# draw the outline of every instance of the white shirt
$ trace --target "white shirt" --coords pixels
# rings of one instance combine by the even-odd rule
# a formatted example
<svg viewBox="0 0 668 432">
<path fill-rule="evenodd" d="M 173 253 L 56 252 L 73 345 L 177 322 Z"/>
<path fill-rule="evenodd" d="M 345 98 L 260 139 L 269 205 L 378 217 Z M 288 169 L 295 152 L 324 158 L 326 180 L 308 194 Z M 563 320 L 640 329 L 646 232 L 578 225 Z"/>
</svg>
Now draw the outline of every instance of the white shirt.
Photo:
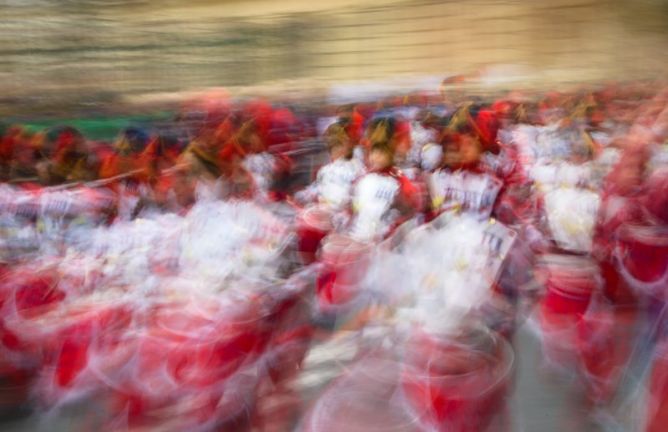
<svg viewBox="0 0 668 432">
<path fill-rule="evenodd" d="M 358 160 L 354 158 L 349 160 L 343 159 L 338 159 L 324 166 L 319 170 L 316 178 L 317 198 L 319 203 L 335 210 L 341 210 L 350 204 L 353 182 L 363 174 L 365 170 L 363 164 Z"/>
<path fill-rule="evenodd" d="M 361 178 L 354 188 L 353 199 L 354 213 L 351 234 L 355 239 L 363 241 L 378 240 L 386 235 L 398 217 L 392 210 L 392 206 L 400 190 L 400 181 L 391 176 L 374 173 L 370 173 Z"/>
<path fill-rule="evenodd" d="M 272 184 L 276 170 L 276 157 L 267 152 L 247 155 L 243 162 L 243 166 L 251 175 L 257 188 L 258 194 L 262 197 L 266 197 Z"/>
<path fill-rule="evenodd" d="M 436 132 L 431 129 L 423 127 L 419 122 L 411 122 L 410 129 L 411 147 L 407 156 L 407 161 L 414 166 L 420 166 L 422 158 L 422 150 L 427 144 L 435 142 L 436 138 Z"/>
<path fill-rule="evenodd" d="M 446 211 L 459 207 L 464 213 L 479 215 L 482 220 L 490 217 L 497 196 L 502 186 L 502 182 L 495 177 L 485 173 L 474 173 L 466 171 L 452 171 L 445 169 L 440 169 L 431 174 L 428 181 L 429 192 L 432 200 L 432 206 L 435 210 Z"/>
</svg>

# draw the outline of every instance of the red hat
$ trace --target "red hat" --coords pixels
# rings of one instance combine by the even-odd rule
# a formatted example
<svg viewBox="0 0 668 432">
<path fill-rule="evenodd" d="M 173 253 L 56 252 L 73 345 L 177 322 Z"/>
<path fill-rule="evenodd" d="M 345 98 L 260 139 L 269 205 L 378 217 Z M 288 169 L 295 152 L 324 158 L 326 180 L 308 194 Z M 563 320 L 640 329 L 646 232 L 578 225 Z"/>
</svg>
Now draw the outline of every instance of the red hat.
<svg viewBox="0 0 668 432">
<path fill-rule="evenodd" d="M 486 150 L 493 150 L 497 145 L 497 136 L 499 128 L 499 120 L 496 113 L 492 109 L 480 110 L 474 120 L 472 119 L 472 126 L 480 140 L 481 143 Z"/>
<path fill-rule="evenodd" d="M 267 145 L 270 147 L 274 145 L 287 144 L 293 140 L 293 135 L 297 133 L 299 129 L 299 124 L 297 119 L 289 109 L 285 108 L 274 110 L 271 117 L 270 129 L 268 133 L 268 138 Z"/>
<path fill-rule="evenodd" d="M 242 111 L 242 116 L 244 117 L 244 121 L 252 120 L 258 133 L 262 139 L 266 141 L 271 127 L 272 115 L 273 110 L 271 105 L 263 100 L 259 99 L 246 103 Z"/>
</svg>

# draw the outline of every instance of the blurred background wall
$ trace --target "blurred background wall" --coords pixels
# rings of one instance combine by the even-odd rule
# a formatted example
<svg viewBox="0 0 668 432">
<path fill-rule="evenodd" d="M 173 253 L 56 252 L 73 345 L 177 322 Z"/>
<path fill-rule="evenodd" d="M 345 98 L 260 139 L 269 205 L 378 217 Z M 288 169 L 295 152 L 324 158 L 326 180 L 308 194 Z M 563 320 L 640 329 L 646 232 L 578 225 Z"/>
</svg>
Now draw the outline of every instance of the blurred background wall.
<svg viewBox="0 0 668 432">
<path fill-rule="evenodd" d="M 263 84 L 276 86 L 287 80 L 305 87 L 349 80 L 375 80 L 388 77 L 426 75 L 443 76 L 492 69 L 501 74 L 513 74 L 519 81 L 542 85 L 593 80 L 651 78 L 666 75 L 668 52 L 668 0 L 501 0 L 445 1 L 421 0 L 301 0 L 189 1 L 163 0 L 141 1 L 117 0 L 0 0 L 0 110 L 5 113 L 65 110 L 113 110 L 131 97 L 160 93 L 170 93 L 212 86 L 237 87 Z"/>
</svg>

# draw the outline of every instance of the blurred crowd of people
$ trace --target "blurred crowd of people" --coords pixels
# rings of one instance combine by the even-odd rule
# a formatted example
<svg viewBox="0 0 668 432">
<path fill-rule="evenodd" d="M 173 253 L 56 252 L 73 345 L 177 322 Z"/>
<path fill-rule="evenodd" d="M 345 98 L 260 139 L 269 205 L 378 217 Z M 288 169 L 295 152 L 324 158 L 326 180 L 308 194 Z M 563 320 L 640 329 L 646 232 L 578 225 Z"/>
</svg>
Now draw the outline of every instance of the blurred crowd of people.
<svg viewBox="0 0 668 432">
<path fill-rule="evenodd" d="M 383 259 L 403 261 L 407 268 L 392 268 L 380 260 L 365 262 L 370 246 L 402 241 L 429 257 L 429 247 L 465 249 L 470 246 L 485 248 L 478 279 L 451 279 L 446 284 L 466 284 L 470 292 L 457 298 L 458 307 L 476 307 L 478 287 L 494 292 L 493 309 L 483 321 L 511 343 L 519 320 L 529 317 L 541 334 L 546 360 L 555 366 L 578 371 L 591 404 L 603 407 L 613 399 L 635 344 L 641 338 L 655 349 L 647 418 L 648 430 L 661 430 L 668 412 L 668 390 L 664 308 L 668 277 L 668 90 L 655 84 L 619 84 L 562 92 L 477 95 L 454 89 L 447 79 L 440 94 L 413 94 L 335 107 L 290 107 L 261 100 L 237 101 L 220 94 L 186 106 L 168 127 L 125 129 L 113 143 L 93 142 L 71 126 L 31 134 L 19 126 L 7 127 L 0 143 L 0 177 L 14 191 L 54 190 L 81 185 L 107 188 L 119 196 L 135 198 L 117 202 L 106 223 L 157 213 L 186 214 L 200 202 L 248 201 L 274 210 L 277 203 L 293 210 L 297 236 L 296 250 L 301 265 L 322 264 L 316 284 L 320 316 L 325 322 L 351 302 L 355 289 L 389 279 L 368 277 L 374 267 L 399 278 L 398 272 L 418 274 L 419 263 L 409 267 L 410 247 Z M 487 405 L 477 423 L 466 420 L 473 411 L 453 414 L 456 409 L 431 395 L 436 411 L 429 427 L 443 423 L 448 415 L 461 415 L 460 422 L 438 430 L 482 430 L 496 413 Z M 414 356 L 403 360 L 420 369 L 425 357 L 453 355 L 453 346 L 438 345 L 428 331 L 415 336 Z M 447 318 L 417 299 L 413 308 L 436 315 L 423 322 L 426 329 Z M 432 239 L 404 240 L 425 225 L 434 228 Z M 451 261 L 453 274 L 476 266 L 457 255 Z M 360 327 L 388 311 L 357 314 L 354 325 Z M 419 400 L 422 388 L 404 387 L 407 397 Z M 385 303 L 401 308 L 403 292 Z M 488 354 L 507 359 L 496 345 Z M 338 430 L 313 426 L 304 430 Z M 447 296 L 433 301 L 455 302 Z"/>
<path fill-rule="evenodd" d="M 340 185 L 356 183 L 366 173 L 376 173 L 397 180 L 401 186 L 396 198 L 393 226 L 419 213 L 426 221 L 454 205 L 492 215 L 507 223 L 516 223 L 518 218 L 530 219 L 537 173 L 530 171 L 537 166 L 563 163 L 592 172 L 581 179 L 597 190 L 637 194 L 640 186 L 646 187 L 653 157 L 665 137 L 664 94 L 646 85 L 611 85 L 598 90 L 524 95 L 514 92 L 492 99 L 455 93 L 439 96 L 418 94 L 338 107 L 319 108 L 297 114 L 286 107 L 274 106 L 263 100 L 235 103 L 223 96 L 190 105 L 177 116 L 168 130 L 133 128 L 124 129 L 113 143 L 90 141 L 74 128 L 65 126 L 31 134 L 20 126 L 6 127 L 1 141 L 0 176 L 10 184 L 47 186 L 107 179 L 145 189 L 142 202 L 174 210 L 187 208 L 205 188 L 220 199 L 261 197 L 271 201 L 307 202 L 329 200 L 334 208 L 353 214 L 352 190 Z M 304 191 L 295 193 L 306 182 L 301 178 L 295 182 L 293 173 L 295 152 L 307 140 L 320 140 L 331 161 L 312 177 L 313 183 Z"/>
</svg>

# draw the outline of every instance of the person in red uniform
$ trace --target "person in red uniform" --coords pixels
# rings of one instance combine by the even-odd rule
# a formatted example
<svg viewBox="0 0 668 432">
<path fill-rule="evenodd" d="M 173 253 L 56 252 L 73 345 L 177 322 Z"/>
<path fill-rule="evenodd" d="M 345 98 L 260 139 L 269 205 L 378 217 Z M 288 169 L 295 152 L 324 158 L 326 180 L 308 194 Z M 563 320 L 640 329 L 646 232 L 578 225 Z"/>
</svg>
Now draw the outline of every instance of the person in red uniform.
<svg viewBox="0 0 668 432">
<path fill-rule="evenodd" d="M 447 211 L 462 212 L 469 214 L 474 214 L 483 219 L 490 218 L 498 195 L 503 183 L 482 164 L 483 146 L 478 136 L 470 125 L 465 124 L 457 128 L 457 133 L 444 135 L 444 148 L 443 166 L 431 175 L 429 181 L 429 190 L 433 214 L 437 215 Z"/>
<path fill-rule="evenodd" d="M 531 194 L 531 188 L 532 184 L 520 161 L 520 152 L 508 135 L 508 129 L 512 127 L 514 122 L 519 121 L 521 116 L 520 107 L 508 101 L 502 100 L 496 102 L 488 109 L 484 109 L 479 112 L 474 121 L 478 135 L 481 139 L 485 151 L 481 158 L 488 171 L 502 181 L 503 185 L 498 194 L 493 214 L 502 223 L 515 226 L 526 226 L 533 223 L 537 217 L 536 204 Z"/>
<path fill-rule="evenodd" d="M 57 184 L 68 181 L 89 181 L 95 179 L 97 173 L 90 160 L 90 156 L 85 138 L 79 131 L 71 127 L 65 127 L 58 130 L 55 135 L 55 140 L 53 146 L 53 152 L 48 163 L 40 167 L 40 177 L 43 183 L 48 184 Z"/>
<path fill-rule="evenodd" d="M 309 186 L 295 194 L 294 203 L 297 207 L 304 207 L 299 209 L 298 226 L 298 249 L 304 262 L 309 263 L 314 261 L 322 239 L 332 231 L 345 226 L 350 217 L 350 206 L 353 182 L 364 173 L 364 165 L 357 159 L 353 157 L 353 146 L 344 126 L 340 121 L 329 126 L 324 135 L 331 161 L 318 169 L 314 180 Z"/>
<path fill-rule="evenodd" d="M 114 153 L 108 156 L 102 163 L 99 173 L 99 177 L 103 179 L 113 177 L 138 171 L 142 169 L 142 161 L 141 154 L 145 151 L 149 141 L 148 135 L 141 130 L 136 128 L 129 128 L 122 131 L 114 145 Z"/>
<path fill-rule="evenodd" d="M 635 224 L 641 222 L 643 216 L 641 203 L 642 193 L 642 186 L 647 158 L 646 152 L 641 148 L 637 151 L 625 151 L 613 170 L 605 180 L 599 212 L 593 240 L 593 254 L 600 264 L 605 283 L 605 290 L 607 297 L 615 303 L 635 303 L 635 297 L 631 289 L 621 278 L 615 267 L 614 250 L 615 234 L 620 227 L 628 223 Z"/>
<path fill-rule="evenodd" d="M 368 166 L 369 172 L 356 182 L 353 193 L 353 217 L 351 227 L 351 233 L 353 237 L 365 241 L 380 240 L 392 233 L 397 226 L 413 217 L 420 206 L 418 191 L 410 181 L 395 165 L 396 139 L 404 139 L 401 135 L 395 136 L 396 121 L 392 117 L 373 120 L 368 129 L 368 140 L 371 144 L 368 160 Z"/>
<path fill-rule="evenodd" d="M 227 198 L 242 199 L 251 199 L 255 196 L 256 190 L 256 186 L 252 176 L 243 166 L 243 161 L 245 154 L 234 141 L 228 141 L 223 147 L 219 155 L 221 171 L 221 176 L 223 184 L 223 197 Z"/>
<path fill-rule="evenodd" d="M 35 182 L 38 178 L 38 174 L 37 165 L 39 153 L 39 149 L 44 138 L 44 135 L 40 133 L 34 134 L 23 132 L 15 143 L 12 153 L 12 156 L 9 168 L 9 177 L 11 181 L 16 183 Z"/>
<path fill-rule="evenodd" d="M 364 173 L 364 166 L 359 160 L 353 157 L 354 145 L 347 132 L 345 123 L 337 122 L 328 127 L 324 135 L 330 159 L 328 163 L 318 169 L 314 177 L 314 181 L 306 188 L 295 195 L 296 202 L 307 205 L 316 203 L 335 212 L 347 210 L 350 203 L 353 182 Z"/>
<path fill-rule="evenodd" d="M 12 159 L 15 142 L 21 134 L 21 128 L 18 126 L 12 126 L 3 131 L 2 135 L 0 138 L 0 181 L 7 181 L 10 177 L 10 167 Z"/>
<path fill-rule="evenodd" d="M 170 168 L 175 165 L 181 152 L 181 147 L 177 139 L 171 136 L 159 134 L 151 138 L 147 146 L 140 156 L 140 165 L 144 170 L 142 177 L 148 184 L 155 185 L 162 172 Z"/>
<path fill-rule="evenodd" d="M 253 178 L 256 199 L 267 202 L 273 202 L 283 200 L 286 196 L 284 185 L 284 181 L 292 169 L 292 161 L 281 153 L 279 144 L 275 135 L 272 139 L 269 118 L 272 113 L 265 113 L 264 108 L 259 113 L 251 112 L 252 117 L 244 116 L 233 142 L 243 157 L 242 166 Z M 272 148 L 267 144 L 274 142 Z"/>
</svg>

